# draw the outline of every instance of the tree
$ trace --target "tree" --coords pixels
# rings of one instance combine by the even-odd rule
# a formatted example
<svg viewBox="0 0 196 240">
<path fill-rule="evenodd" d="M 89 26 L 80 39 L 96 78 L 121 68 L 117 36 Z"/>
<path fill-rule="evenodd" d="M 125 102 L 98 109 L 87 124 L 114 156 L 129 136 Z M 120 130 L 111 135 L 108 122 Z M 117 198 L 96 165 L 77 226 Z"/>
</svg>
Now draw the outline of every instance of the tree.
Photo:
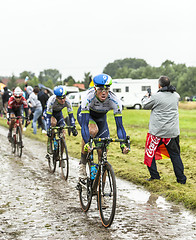
<svg viewBox="0 0 196 240">
<path fill-rule="evenodd" d="M 72 76 L 69 76 L 65 79 L 64 79 L 63 83 L 66 85 L 70 86 L 74 86 L 73 85 L 75 82 L 74 78 Z"/>
<path fill-rule="evenodd" d="M 185 73 L 179 77 L 179 80 L 177 85 L 177 89 L 181 97 L 190 96 L 196 95 L 196 67 L 189 67 L 186 73 Z"/>
<path fill-rule="evenodd" d="M 7 87 L 12 90 L 13 89 L 17 86 L 16 78 L 13 74 L 10 80 L 7 84 Z"/>
<path fill-rule="evenodd" d="M 43 84 L 49 80 L 51 80 L 55 86 L 60 79 L 61 81 L 62 76 L 58 70 L 54 69 L 48 69 L 46 70 L 45 70 L 41 72 L 40 73 L 38 77 L 40 82 L 41 83 Z"/>
<path fill-rule="evenodd" d="M 19 77 L 22 79 L 25 79 L 27 75 L 29 78 L 29 80 L 33 79 L 35 75 L 35 74 L 29 71 L 22 71 L 24 72 L 20 73 Z"/>
<path fill-rule="evenodd" d="M 90 72 L 86 73 L 84 73 L 84 84 L 86 89 L 90 88 L 89 87 L 89 85 L 92 79 L 92 76 Z"/>
<path fill-rule="evenodd" d="M 141 59 L 131 58 L 126 58 L 122 60 L 116 60 L 112 63 L 110 63 L 104 68 L 103 72 L 109 75 L 113 78 L 116 76 L 118 70 L 123 68 L 126 69 L 137 69 L 141 67 L 145 67 L 148 66 L 148 65 L 145 60 Z"/>
</svg>

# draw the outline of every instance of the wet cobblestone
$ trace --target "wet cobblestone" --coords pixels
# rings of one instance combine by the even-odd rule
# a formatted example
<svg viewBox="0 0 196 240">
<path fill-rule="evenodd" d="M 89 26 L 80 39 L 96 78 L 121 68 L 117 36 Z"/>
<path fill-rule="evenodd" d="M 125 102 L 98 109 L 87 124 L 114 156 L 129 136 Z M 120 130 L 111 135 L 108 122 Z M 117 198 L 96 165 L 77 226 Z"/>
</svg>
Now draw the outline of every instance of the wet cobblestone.
<svg viewBox="0 0 196 240">
<path fill-rule="evenodd" d="M 170 239 L 196 239 L 196 216 L 185 210 L 180 206 L 170 204 L 160 197 L 153 195 L 139 187 L 117 178 L 118 195 L 117 208 L 114 222 L 110 228 L 106 229 L 101 225 L 95 197 L 87 215 L 81 211 L 78 194 L 76 189 L 78 160 L 74 159 L 70 159 L 70 176 L 66 183 L 60 176 L 60 171 L 54 174 L 49 173 L 47 162 L 45 158 L 46 144 L 24 138 L 24 151 L 21 159 L 15 157 L 12 153 L 6 137 L 8 131 L 0 127 L 0 161 L 1 162 L 0 171 L 0 240 L 50 240 L 73 239 L 138 239 L 157 239 L 161 240 Z"/>
</svg>

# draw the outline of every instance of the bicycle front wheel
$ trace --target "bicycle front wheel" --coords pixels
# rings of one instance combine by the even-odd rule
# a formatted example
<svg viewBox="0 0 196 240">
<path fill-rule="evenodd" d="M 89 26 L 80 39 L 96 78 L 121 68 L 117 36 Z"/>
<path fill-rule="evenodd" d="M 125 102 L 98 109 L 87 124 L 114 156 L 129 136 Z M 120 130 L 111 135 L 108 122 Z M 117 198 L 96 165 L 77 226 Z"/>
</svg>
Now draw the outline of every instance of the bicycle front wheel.
<svg viewBox="0 0 196 240">
<path fill-rule="evenodd" d="M 62 138 L 61 141 L 60 157 L 60 162 L 61 170 L 62 178 L 65 180 L 67 180 L 69 172 L 69 164 L 68 153 L 66 143 L 64 138 Z"/>
<path fill-rule="evenodd" d="M 22 132 L 20 127 L 17 127 L 16 136 L 16 144 L 17 156 L 20 157 L 22 156 L 22 150 L 23 146 L 22 141 Z"/>
<path fill-rule="evenodd" d="M 81 207 L 84 212 L 87 212 L 89 209 L 91 204 L 92 198 L 92 180 L 90 178 L 90 165 L 89 161 L 86 165 L 87 179 L 83 180 L 78 183 L 79 185 L 79 196 Z"/>
<path fill-rule="evenodd" d="M 100 177 L 99 181 L 98 198 L 98 203 L 100 215 L 102 223 L 103 226 L 107 228 L 108 227 L 112 224 L 115 215 L 116 205 L 116 181 L 114 172 L 112 166 L 107 162 L 103 167 L 103 171 L 101 176 Z"/>
</svg>

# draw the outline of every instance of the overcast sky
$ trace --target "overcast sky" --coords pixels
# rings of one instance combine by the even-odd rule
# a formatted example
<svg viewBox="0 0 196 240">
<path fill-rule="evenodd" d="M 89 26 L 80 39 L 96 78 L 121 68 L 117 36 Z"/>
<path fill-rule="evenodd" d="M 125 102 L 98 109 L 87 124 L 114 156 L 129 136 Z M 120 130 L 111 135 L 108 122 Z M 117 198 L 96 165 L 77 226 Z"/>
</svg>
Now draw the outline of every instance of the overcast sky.
<svg viewBox="0 0 196 240">
<path fill-rule="evenodd" d="M 105 66 L 114 60 L 128 58 L 141 58 L 145 60 L 152 66 L 160 66 L 162 62 L 168 59 L 173 61 L 177 64 L 184 63 L 188 66 L 196 66 L 196 0 L 0 0 L 0 76 L 10 76 L 14 73 L 17 77 L 24 70 L 33 72 L 38 76 L 39 72 L 50 68 L 59 70 L 63 77 L 73 76 L 75 80 L 82 80 L 85 72 L 90 72 L 93 76 L 102 72 Z"/>
</svg>

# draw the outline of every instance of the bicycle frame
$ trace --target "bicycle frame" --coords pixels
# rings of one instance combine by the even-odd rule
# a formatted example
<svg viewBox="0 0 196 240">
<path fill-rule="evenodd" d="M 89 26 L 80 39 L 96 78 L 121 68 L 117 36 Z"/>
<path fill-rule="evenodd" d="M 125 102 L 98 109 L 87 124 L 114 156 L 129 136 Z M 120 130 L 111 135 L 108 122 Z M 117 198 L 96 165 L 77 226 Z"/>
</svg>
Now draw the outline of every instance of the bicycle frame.
<svg viewBox="0 0 196 240">
<path fill-rule="evenodd" d="M 14 121 L 13 132 L 11 145 L 12 147 L 12 153 L 16 153 L 17 151 L 17 154 L 20 158 L 22 155 L 22 150 L 23 146 L 22 141 L 22 130 L 20 126 L 20 119 L 22 119 L 21 115 L 16 117 L 10 117 L 11 121 L 12 119 L 16 119 L 15 123 Z"/>
<path fill-rule="evenodd" d="M 98 186 L 99 178 L 103 173 L 103 167 L 104 165 L 107 161 L 107 146 L 112 142 L 125 142 L 125 139 L 121 139 L 105 138 L 90 138 L 89 146 L 93 149 L 92 150 L 87 156 L 88 161 L 91 163 L 93 162 L 91 155 L 93 156 L 93 151 L 96 150 L 101 149 L 102 151 L 102 153 L 100 161 L 98 163 L 99 166 L 97 172 L 95 179 L 93 180 L 92 189 L 92 190 L 94 194 Z M 101 142 L 103 145 L 100 147 L 92 147 L 93 140 L 95 142 Z M 127 143 L 130 150 L 130 138 L 128 135 L 126 141 Z M 102 176 L 100 179 L 102 185 Z"/>
<path fill-rule="evenodd" d="M 61 167 L 61 171 L 62 177 L 64 180 L 67 180 L 69 172 L 69 161 L 67 148 L 64 136 L 63 129 L 69 129 L 73 127 L 71 126 L 65 126 L 61 127 L 57 126 L 56 127 L 52 127 L 52 137 L 48 139 L 50 146 L 51 150 L 50 154 L 49 151 L 46 156 L 46 157 L 48 161 L 50 172 L 53 173 L 55 172 L 56 168 L 57 161 L 59 161 L 59 167 Z"/>
</svg>

